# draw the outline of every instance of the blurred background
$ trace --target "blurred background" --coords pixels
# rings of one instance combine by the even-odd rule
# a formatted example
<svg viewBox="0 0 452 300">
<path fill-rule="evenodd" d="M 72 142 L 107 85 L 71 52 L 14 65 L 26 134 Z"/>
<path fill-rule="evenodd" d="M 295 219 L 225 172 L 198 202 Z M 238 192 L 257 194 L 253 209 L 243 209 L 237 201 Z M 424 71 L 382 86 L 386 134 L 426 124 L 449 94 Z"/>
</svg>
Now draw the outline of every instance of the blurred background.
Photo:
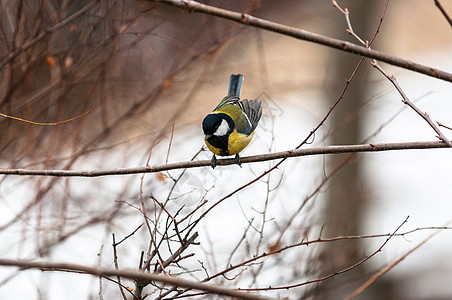
<svg viewBox="0 0 452 300">
<path fill-rule="evenodd" d="M 153 174 L 91 178 L 2 176 L 0 180 L 0 256 L 30 260 L 62 261 L 90 265 L 138 269 L 142 257 L 156 267 L 182 243 L 174 235 L 198 232 L 197 244 L 191 245 L 186 252 L 194 255 L 169 264 L 166 271 L 184 278 L 234 288 L 253 289 L 265 296 L 294 299 L 336 299 L 345 297 L 372 275 L 420 243 L 439 226 L 449 225 L 452 208 L 450 169 L 452 154 L 447 148 L 291 158 L 269 174 L 231 196 L 227 196 L 275 165 L 274 161 L 224 167 L 175 170 Z M 252 143 L 240 154 L 244 156 L 294 149 L 325 116 L 342 91 L 361 57 L 199 13 L 192 13 L 154 1 L 5 1 L 0 2 L 0 113 L 36 122 L 59 122 L 90 112 L 72 121 L 55 126 L 31 124 L 2 116 L 0 120 L 0 168 L 95 170 L 164 164 L 168 162 L 210 159 L 211 153 L 204 148 L 201 120 L 225 97 L 230 73 L 245 75 L 242 98 L 263 100 L 264 113 Z M 401 102 L 401 97 L 389 82 L 365 60 L 352 80 L 338 106 L 304 147 L 387 142 L 433 141 L 437 139 L 429 125 Z M 452 29 L 433 1 L 390 1 L 372 48 L 452 73 Z M 365 290 L 357 299 L 451 299 L 452 234 L 446 229 Z M 124 283 L 132 292 L 120 290 L 117 283 L 85 275 L 59 272 L 21 271 L 0 266 L 0 299 L 15 299 L 18 289 L 26 299 L 136 298 L 137 287 L 132 280 Z M 329 1 L 272 0 L 218 1 L 202 2 L 358 44 L 348 32 L 345 16 Z M 435 121 L 452 127 L 452 84 L 381 63 L 386 72 L 394 74 L 406 95 Z M 366 42 L 371 40 L 384 13 L 386 1 L 337 1 L 342 8 L 348 8 L 353 29 Z M 315 280 L 347 268 L 375 252 L 389 236 L 329 241 L 302 246 L 299 242 L 347 236 L 389 234 L 402 224 L 401 233 L 420 228 L 412 234 L 392 237 L 378 254 L 349 271 L 321 281 Z M 188 296 L 210 300 L 212 295 L 185 294 L 157 285 L 148 285 L 142 295 L 150 299 Z M 248 264 L 242 263 L 249 259 L 290 245 L 294 247 Z M 221 276 L 209 278 L 233 265 L 239 266 Z M 442 0 L 445 10 L 452 15 L 452 3 Z M 112 248 L 112 234 L 123 242 Z M 450 137 L 449 129 L 441 128 Z"/>
</svg>

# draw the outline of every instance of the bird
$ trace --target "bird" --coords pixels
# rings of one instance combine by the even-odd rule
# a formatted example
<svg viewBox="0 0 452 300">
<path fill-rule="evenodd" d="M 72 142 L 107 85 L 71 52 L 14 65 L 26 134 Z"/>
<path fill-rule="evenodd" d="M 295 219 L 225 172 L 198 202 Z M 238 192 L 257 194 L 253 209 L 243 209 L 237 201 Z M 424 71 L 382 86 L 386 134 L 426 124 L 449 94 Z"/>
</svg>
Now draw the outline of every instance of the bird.
<svg viewBox="0 0 452 300">
<path fill-rule="evenodd" d="M 239 153 L 249 144 L 253 137 L 255 130 L 262 115 L 262 110 L 261 101 L 256 99 L 254 100 L 240 99 L 240 93 L 244 78 L 243 74 L 230 74 L 228 93 L 220 102 L 211 113 L 208 114 L 203 120 L 202 125 L 205 143 L 209 149 L 213 154 L 211 161 L 211 168 L 216 168 L 216 155 L 221 156 L 226 156 L 235 155 L 236 163 L 241 166 Z"/>
</svg>

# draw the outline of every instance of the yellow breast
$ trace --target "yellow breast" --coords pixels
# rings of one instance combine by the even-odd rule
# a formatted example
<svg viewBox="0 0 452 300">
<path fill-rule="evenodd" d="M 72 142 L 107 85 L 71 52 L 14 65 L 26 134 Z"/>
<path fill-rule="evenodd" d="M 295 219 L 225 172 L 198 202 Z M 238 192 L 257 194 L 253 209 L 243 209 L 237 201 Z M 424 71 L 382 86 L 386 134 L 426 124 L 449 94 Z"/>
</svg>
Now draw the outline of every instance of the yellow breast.
<svg viewBox="0 0 452 300">
<path fill-rule="evenodd" d="M 234 155 L 240 152 L 249 144 L 252 139 L 254 132 L 249 135 L 247 135 L 239 133 L 235 130 L 230 134 L 228 142 L 228 155 Z M 221 149 L 217 148 L 212 145 L 205 139 L 205 142 L 208 148 L 215 154 L 221 156 Z"/>
<path fill-rule="evenodd" d="M 237 132 L 235 129 L 230 135 L 229 137 L 228 146 L 228 151 L 230 155 L 234 155 L 242 151 L 250 142 L 254 134 L 254 132 L 249 135 L 242 134 Z"/>
</svg>

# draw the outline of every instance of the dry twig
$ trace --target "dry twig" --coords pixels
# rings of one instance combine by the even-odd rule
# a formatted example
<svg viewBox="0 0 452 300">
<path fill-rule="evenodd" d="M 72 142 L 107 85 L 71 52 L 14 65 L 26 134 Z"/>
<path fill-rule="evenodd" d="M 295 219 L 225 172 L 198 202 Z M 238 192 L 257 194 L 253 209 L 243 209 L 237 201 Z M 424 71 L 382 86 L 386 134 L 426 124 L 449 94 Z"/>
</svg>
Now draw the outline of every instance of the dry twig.
<svg viewBox="0 0 452 300">
<path fill-rule="evenodd" d="M 452 27 L 452 19 L 448 14 L 442 5 L 439 1 L 440 0 L 434 0 L 435 4 L 443 15 L 448 22 L 451 27 Z"/>
<path fill-rule="evenodd" d="M 344 299 L 350 300 L 354 298 L 360 294 L 368 287 L 378 279 L 388 272 L 419 248 L 439 233 L 442 231 L 438 230 L 419 243 L 403 255 L 386 266 L 381 270 L 375 274 L 370 278 L 351 294 L 346 298 Z"/>
<path fill-rule="evenodd" d="M 125 269 L 121 270 L 93 267 L 69 263 L 51 262 L 37 262 L 15 259 L 0 258 L 0 265 L 18 267 L 22 269 L 38 269 L 44 271 L 62 271 L 77 272 L 89 274 L 96 276 L 108 277 L 109 276 L 119 276 L 124 278 L 135 279 L 146 281 L 151 281 L 160 282 L 176 286 L 190 288 L 213 293 L 217 295 L 223 295 L 233 297 L 237 297 L 241 299 L 248 299 L 252 300 L 256 299 L 269 299 L 255 294 L 249 293 L 235 289 L 231 289 L 216 285 L 202 283 L 164 275 L 138 271 Z"/>
</svg>

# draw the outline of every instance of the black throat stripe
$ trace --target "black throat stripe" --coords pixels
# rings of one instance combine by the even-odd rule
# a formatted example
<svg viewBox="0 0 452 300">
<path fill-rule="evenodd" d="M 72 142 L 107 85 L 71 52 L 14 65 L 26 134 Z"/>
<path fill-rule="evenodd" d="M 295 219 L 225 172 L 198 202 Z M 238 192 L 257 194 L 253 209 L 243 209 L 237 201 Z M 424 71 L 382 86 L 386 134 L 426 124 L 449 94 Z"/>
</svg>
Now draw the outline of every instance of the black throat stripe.
<svg viewBox="0 0 452 300">
<path fill-rule="evenodd" d="M 223 156 L 229 156 L 228 147 L 229 134 L 226 135 L 220 136 L 210 136 L 207 140 L 207 142 L 216 148 L 220 149 L 220 155 Z"/>
</svg>

